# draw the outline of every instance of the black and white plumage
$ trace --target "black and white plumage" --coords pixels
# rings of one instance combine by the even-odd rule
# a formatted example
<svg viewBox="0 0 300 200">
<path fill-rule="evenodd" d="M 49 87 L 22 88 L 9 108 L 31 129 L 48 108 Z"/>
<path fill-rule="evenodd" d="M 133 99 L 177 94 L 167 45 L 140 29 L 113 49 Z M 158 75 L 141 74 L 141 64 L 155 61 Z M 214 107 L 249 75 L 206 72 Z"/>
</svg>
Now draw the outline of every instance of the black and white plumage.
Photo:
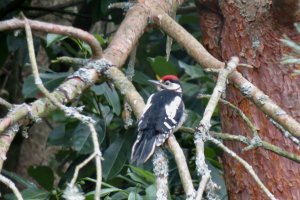
<svg viewBox="0 0 300 200">
<path fill-rule="evenodd" d="M 174 133 L 177 129 L 181 127 L 185 119 L 184 104 L 182 100 L 182 91 L 181 86 L 177 77 L 173 75 L 169 75 L 162 77 L 161 81 L 149 81 L 157 85 L 158 91 L 149 97 L 145 107 L 141 118 L 138 124 L 138 135 L 132 149 L 132 153 L 131 158 L 132 162 L 136 162 L 139 164 L 146 162 L 151 156 L 153 154 L 156 147 L 162 145 L 169 136 Z"/>
</svg>

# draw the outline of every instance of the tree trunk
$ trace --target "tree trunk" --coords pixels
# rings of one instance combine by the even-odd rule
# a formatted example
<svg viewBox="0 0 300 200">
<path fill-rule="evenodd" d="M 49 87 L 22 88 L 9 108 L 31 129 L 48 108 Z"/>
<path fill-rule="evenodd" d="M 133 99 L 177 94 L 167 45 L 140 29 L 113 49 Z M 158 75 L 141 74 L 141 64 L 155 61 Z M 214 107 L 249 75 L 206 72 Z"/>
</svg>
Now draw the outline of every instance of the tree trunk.
<svg viewBox="0 0 300 200">
<path fill-rule="evenodd" d="M 219 59 L 226 61 L 232 56 L 238 56 L 242 62 L 253 65 L 255 69 L 238 68 L 245 77 L 263 91 L 288 113 L 300 122 L 300 78 L 291 76 L 287 67 L 280 64 L 280 60 L 284 54 L 290 51 L 279 40 L 284 34 L 299 42 L 299 38 L 293 25 L 298 16 L 297 1 L 261 0 L 244 1 L 240 0 L 231 1 L 203 0 L 198 0 L 197 5 L 200 23 L 203 34 L 203 43 L 210 52 Z M 244 158 L 250 164 L 266 186 L 278 199 L 300 199 L 300 165 L 261 148 L 256 148 L 243 153 L 242 149 L 246 146 L 233 142 L 226 142 L 227 146 Z M 240 108 L 250 119 L 258 129 L 261 138 L 288 151 L 300 154 L 295 144 L 285 137 L 256 106 L 231 85 L 227 85 L 226 98 Z M 229 156 L 224 154 L 223 158 L 224 173 L 230 199 L 267 199 L 266 195 L 259 188 L 251 176 L 245 171 L 243 167 Z M 229 108 L 224 106 L 221 114 L 222 128 L 224 132 L 251 137 L 252 133 L 242 119 Z"/>
</svg>

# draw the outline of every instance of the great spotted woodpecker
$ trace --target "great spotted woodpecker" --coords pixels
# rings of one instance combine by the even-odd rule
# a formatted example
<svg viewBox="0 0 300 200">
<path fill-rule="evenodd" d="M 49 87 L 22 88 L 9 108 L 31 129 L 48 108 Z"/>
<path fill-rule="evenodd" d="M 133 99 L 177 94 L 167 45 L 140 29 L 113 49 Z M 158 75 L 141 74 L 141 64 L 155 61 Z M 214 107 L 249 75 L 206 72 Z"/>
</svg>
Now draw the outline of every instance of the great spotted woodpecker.
<svg viewBox="0 0 300 200">
<path fill-rule="evenodd" d="M 157 86 L 158 92 L 151 95 L 148 99 L 141 118 L 138 124 L 138 135 L 136 140 L 132 148 L 131 161 L 135 162 L 139 165 L 147 161 L 151 156 L 154 152 L 155 148 L 163 144 L 167 138 L 181 127 L 186 117 L 184 109 L 184 104 L 182 98 L 182 90 L 181 85 L 178 78 L 174 75 L 167 75 L 162 77 L 160 81 L 148 80 L 153 83 Z"/>
</svg>

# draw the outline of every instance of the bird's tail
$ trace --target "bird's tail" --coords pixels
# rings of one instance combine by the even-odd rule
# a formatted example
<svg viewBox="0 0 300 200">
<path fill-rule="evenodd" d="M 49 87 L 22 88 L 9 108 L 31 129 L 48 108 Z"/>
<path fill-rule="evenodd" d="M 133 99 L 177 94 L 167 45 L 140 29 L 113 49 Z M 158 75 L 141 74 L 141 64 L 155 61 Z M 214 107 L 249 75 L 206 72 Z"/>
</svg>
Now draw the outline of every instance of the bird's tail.
<svg viewBox="0 0 300 200">
<path fill-rule="evenodd" d="M 149 130 L 147 131 L 139 132 L 139 135 L 132 148 L 131 161 L 132 163 L 136 162 L 138 166 L 139 165 L 146 162 L 151 156 L 154 152 L 156 145 L 156 143 L 155 130 Z"/>
</svg>

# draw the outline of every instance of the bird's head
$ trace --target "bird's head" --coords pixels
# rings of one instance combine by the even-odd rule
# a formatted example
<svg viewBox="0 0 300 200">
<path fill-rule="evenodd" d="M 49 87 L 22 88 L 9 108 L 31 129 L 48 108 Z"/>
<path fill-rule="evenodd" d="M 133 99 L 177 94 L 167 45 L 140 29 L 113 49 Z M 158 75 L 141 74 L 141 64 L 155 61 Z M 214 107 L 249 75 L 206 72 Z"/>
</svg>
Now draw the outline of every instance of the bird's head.
<svg viewBox="0 0 300 200">
<path fill-rule="evenodd" d="M 150 82 L 156 85 L 156 86 L 159 91 L 162 90 L 166 89 L 167 90 L 172 90 L 181 93 L 182 91 L 181 85 L 177 76 L 173 75 L 164 75 L 159 81 L 155 80 L 149 80 L 149 82 Z"/>
</svg>

